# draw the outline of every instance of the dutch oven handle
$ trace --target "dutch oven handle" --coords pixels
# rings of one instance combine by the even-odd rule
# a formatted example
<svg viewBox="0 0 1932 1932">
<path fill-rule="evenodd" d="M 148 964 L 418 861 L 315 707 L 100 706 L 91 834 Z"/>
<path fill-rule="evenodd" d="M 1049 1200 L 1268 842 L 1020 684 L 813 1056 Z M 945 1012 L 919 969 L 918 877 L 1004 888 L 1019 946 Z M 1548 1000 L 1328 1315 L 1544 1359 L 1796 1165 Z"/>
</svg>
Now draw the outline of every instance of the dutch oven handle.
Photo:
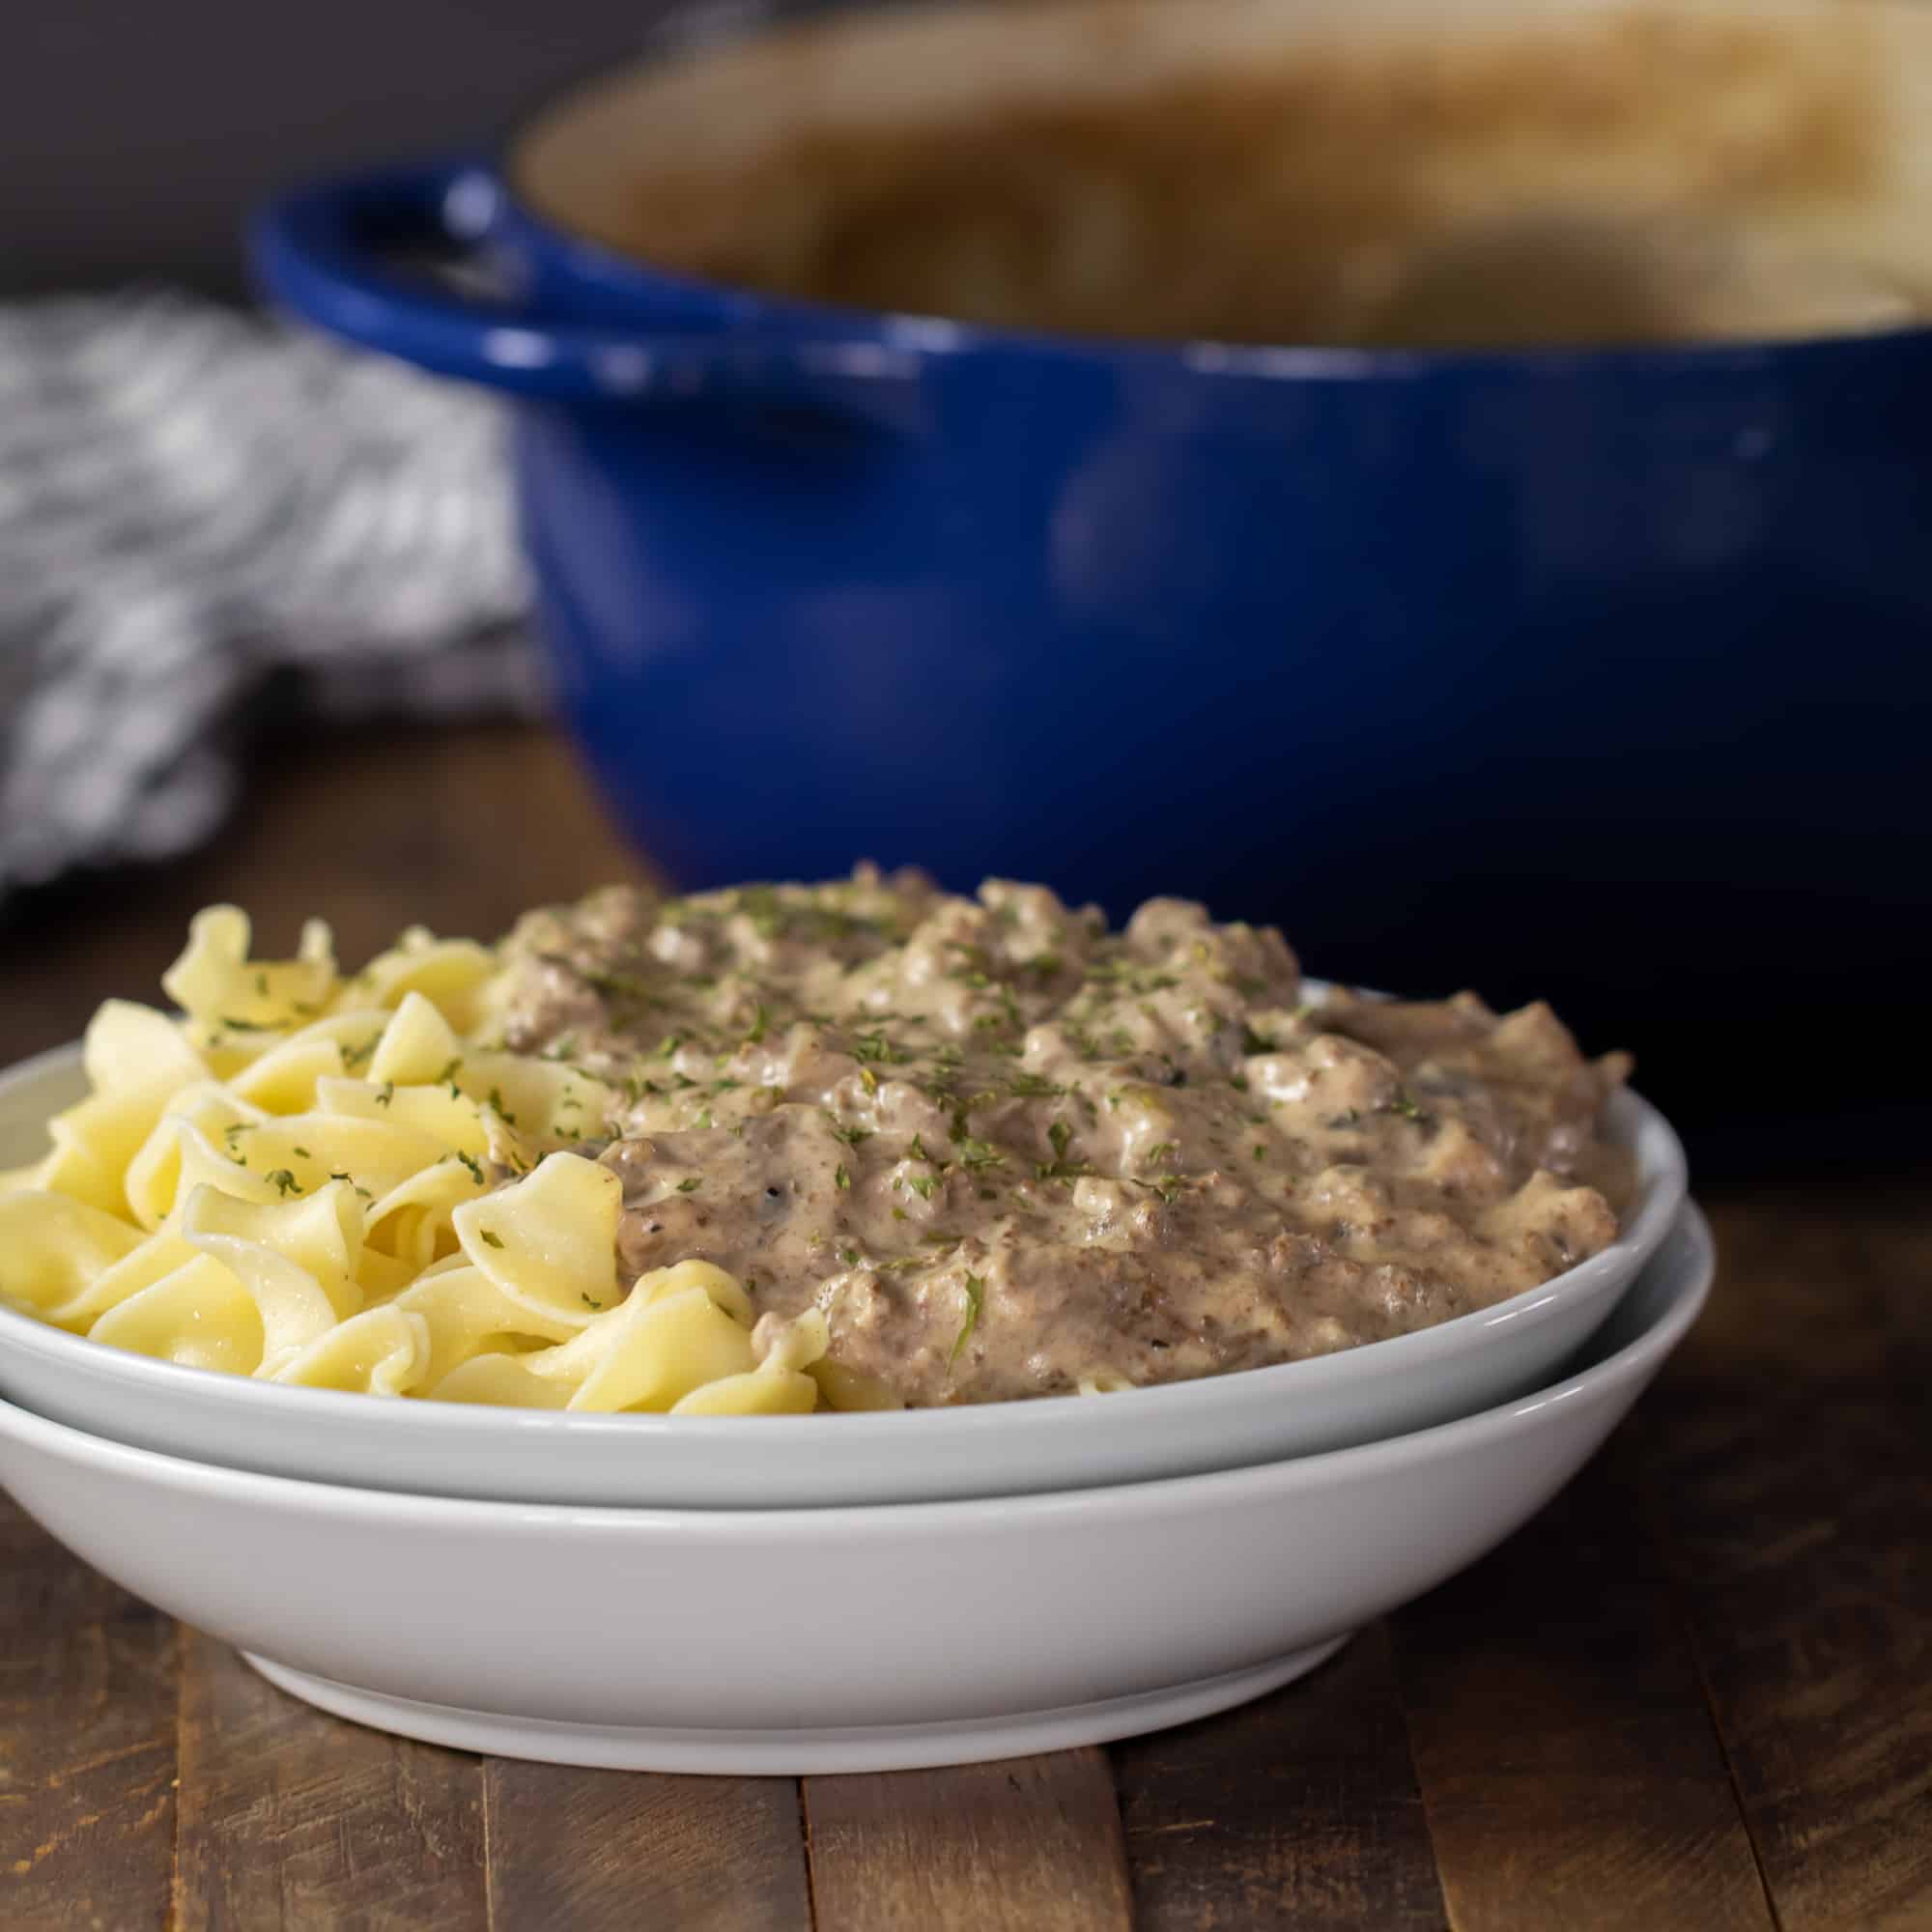
<svg viewBox="0 0 1932 1932">
<path fill-rule="evenodd" d="M 249 227 L 249 261 L 264 291 L 280 308 L 330 333 L 440 374 L 516 393 L 563 401 L 642 403 L 725 391 L 748 398 L 874 414 L 894 391 L 901 409 L 922 362 L 918 353 L 872 341 L 606 327 L 548 316 L 516 300 L 460 294 L 398 269 L 397 257 L 475 258 L 478 250 L 464 205 L 495 192 L 479 163 L 469 159 L 443 160 L 334 179 L 287 193 L 259 210 Z"/>
</svg>

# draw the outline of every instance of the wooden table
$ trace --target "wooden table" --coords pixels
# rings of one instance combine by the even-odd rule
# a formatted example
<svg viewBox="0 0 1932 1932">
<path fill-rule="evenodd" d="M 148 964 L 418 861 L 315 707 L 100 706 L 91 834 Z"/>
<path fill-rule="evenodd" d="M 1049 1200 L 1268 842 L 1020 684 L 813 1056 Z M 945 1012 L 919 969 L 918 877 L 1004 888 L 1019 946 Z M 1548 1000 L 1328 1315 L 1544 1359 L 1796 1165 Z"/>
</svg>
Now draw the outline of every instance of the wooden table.
<svg viewBox="0 0 1932 1932">
<path fill-rule="evenodd" d="M 1932 1926 L 1932 1548 L 1925 1402 L 1932 1379 L 1932 1234 L 1922 1175 L 1803 1194 L 1787 1184 L 1713 1199 L 1723 1274 L 1711 1313 L 1603 1457 L 1542 1517 L 1479 1568 L 1371 1630 L 1312 1678 L 1238 1713 L 1126 1745 L 950 1772 L 841 1778 L 713 1780 L 526 1766 L 403 1743 L 321 1717 L 260 1683 L 220 1645 L 150 1610 L 71 1559 L 0 1500 L 0 1928 L 1000 1928 L 1456 1926 L 1462 1932 Z M 417 918 L 453 931 L 494 932 L 522 907 L 633 869 L 558 749 L 539 733 L 483 729 L 272 756 L 238 825 L 206 856 L 156 874 L 63 889 L 0 923 L 0 1063 L 71 1037 L 105 994 L 149 998 L 195 906 L 224 896 L 248 904 L 268 944 L 287 946 L 303 912 L 328 916 L 352 959 Z"/>
</svg>

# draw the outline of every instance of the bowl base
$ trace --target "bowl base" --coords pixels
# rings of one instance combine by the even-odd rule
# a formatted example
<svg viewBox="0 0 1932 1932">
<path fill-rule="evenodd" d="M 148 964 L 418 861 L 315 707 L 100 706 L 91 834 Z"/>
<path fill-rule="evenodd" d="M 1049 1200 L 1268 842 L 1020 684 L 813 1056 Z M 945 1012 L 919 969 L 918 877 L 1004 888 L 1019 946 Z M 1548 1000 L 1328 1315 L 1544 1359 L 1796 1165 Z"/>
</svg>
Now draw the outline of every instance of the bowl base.
<svg viewBox="0 0 1932 1932">
<path fill-rule="evenodd" d="M 1347 1634 L 1250 1668 L 1125 1696 L 981 1719 L 848 1728 L 755 1730 L 622 1726 L 531 1719 L 411 1700 L 349 1686 L 242 1652 L 245 1661 L 277 1688 L 334 1716 L 413 1739 L 486 1754 L 595 1768 L 730 1776 L 787 1776 L 887 1772 L 976 1763 L 1102 1743 L 1192 1721 L 1261 1696 L 1313 1670 L 1348 1641 Z"/>
</svg>

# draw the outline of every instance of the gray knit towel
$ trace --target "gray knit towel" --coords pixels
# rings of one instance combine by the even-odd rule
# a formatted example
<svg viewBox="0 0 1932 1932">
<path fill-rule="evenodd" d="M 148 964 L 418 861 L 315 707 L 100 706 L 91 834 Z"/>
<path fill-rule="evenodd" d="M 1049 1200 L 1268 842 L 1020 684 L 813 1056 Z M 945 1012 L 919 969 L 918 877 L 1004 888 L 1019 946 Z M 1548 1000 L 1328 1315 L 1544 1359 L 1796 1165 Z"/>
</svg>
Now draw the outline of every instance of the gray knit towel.
<svg viewBox="0 0 1932 1932">
<path fill-rule="evenodd" d="M 161 858 L 192 847 L 218 824 L 237 795 L 236 732 L 225 728 L 272 673 L 289 670 L 290 700 L 325 716 L 443 717 L 535 708 L 540 685 L 520 623 L 527 602 L 495 407 L 482 396 L 232 311 L 166 293 L 39 301 L 0 310 L 0 896 L 77 866 Z"/>
</svg>

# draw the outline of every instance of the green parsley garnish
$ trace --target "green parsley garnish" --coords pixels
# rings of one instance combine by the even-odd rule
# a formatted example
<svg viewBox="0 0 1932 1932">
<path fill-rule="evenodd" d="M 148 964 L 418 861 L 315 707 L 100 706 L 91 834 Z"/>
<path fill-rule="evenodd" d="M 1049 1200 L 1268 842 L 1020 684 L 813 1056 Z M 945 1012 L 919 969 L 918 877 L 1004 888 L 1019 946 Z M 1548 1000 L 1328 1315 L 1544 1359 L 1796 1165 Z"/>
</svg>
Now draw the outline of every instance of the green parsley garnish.
<svg viewBox="0 0 1932 1932">
<path fill-rule="evenodd" d="M 1064 1162 L 1071 1137 L 1071 1129 L 1065 1122 L 1056 1120 L 1048 1126 L 1048 1138 L 1053 1150 L 1055 1163 Z"/>
<path fill-rule="evenodd" d="M 393 1099 L 395 1084 L 393 1081 L 384 1081 L 374 1097 L 377 1105 L 388 1106 Z"/>
<path fill-rule="evenodd" d="M 841 1162 L 837 1167 L 835 1173 L 835 1186 L 840 1190 L 849 1190 L 851 1184 L 849 1173 L 845 1165 Z"/>
<path fill-rule="evenodd" d="M 1094 1173 L 1093 1166 L 1085 1162 L 1040 1162 L 1035 1164 L 1034 1172 L 1036 1180 L 1068 1182 L 1077 1179 L 1092 1177 Z M 995 1198 L 990 1190 L 984 1190 L 980 1198 Z"/>
<path fill-rule="evenodd" d="M 1017 1098 L 1056 1097 L 1065 1094 L 1065 1088 L 1038 1075 L 1023 1072 L 1009 1077 L 1007 1084 L 1009 1092 Z"/>
<path fill-rule="evenodd" d="M 1172 988 L 1179 983 L 1176 977 L 1158 972 L 1142 972 L 1131 959 L 1093 960 L 1086 969 L 1086 978 L 1090 980 L 1119 984 L 1134 995 L 1141 996 Z"/>
<path fill-rule="evenodd" d="M 906 1182 L 923 1200 L 929 1201 L 935 1189 L 939 1183 L 937 1175 L 909 1175 L 905 1177 Z"/>
<path fill-rule="evenodd" d="M 456 1157 L 479 1184 L 484 1183 L 485 1176 L 479 1161 L 467 1152 L 458 1151 Z"/>
<path fill-rule="evenodd" d="M 516 1126 L 516 1116 L 507 1109 L 497 1087 L 492 1086 L 489 1095 L 489 1104 L 493 1110 L 506 1125 Z M 575 1095 L 569 1097 L 574 1101 Z"/>
<path fill-rule="evenodd" d="M 982 1279 L 969 1272 L 965 1277 L 965 1292 L 967 1302 L 967 1312 L 953 1342 L 948 1360 L 949 1372 L 974 1331 L 981 1311 L 985 1285 Z"/>
<path fill-rule="evenodd" d="M 770 1017 L 766 1006 L 761 1002 L 754 1007 L 754 1023 L 746 1036 L 747 1044 L 760 1044 L 766 1037 Z"/>
<path fill-rule="evenodd" d="M 571 969 L 593 990 L 609 998 L 656 1006 L 659 1002 L 645 982 L 634 977 L 620 973 L 592 971 L 587 969 Z"/>
<path fill-rule="evenodd" d="M 693 1176 L 681 1180 L 676 1184 L 676 1191 L 682 1194 L 688 1194 L 696 1191 L 701 1186 L 701 1177 Z"/>
<path fill-rule="evenodd" d="M 1063 1029 L 1069 1042 L 1083 1061 L 1091 1064 L 1096 1062 L 1102 1057 L 1097 1043 L 1093 1034 L 1088 1028 L 1072 1022 L 1063 1022 Z"/>
<path fill-rule="evenodd" d="M 848 1268 L 857 1266 L 861 1258 L 857 1247 L 843 1246 L 837 1250 L 837 1256 L 842 1265 Z"/>
<path fill-rule="evenodd" d="M 292 1171 L 285 1167 L 269 1172 L 265 1177 L 266 1180 L 276 1187 L 281 1197 L 285 1199 L 292 1193 L 298 1195 L 301 1191 Z"/>
<path fill-rule="evenodd" d="M 601 1311 L 604 1306 L 603 1302 L 593 1298 L 586 1293 L 582 1293 L 581 1297 L 585 1305 L 594 1311 Z"/>
<path fill-rule="evenodd" d="M 500 1237 L 491 1230 L 479 1230 L 479 1238 L 487 1245 L 494 1249 L 502 1249 L 504 1244 Z"/>
</svg>

